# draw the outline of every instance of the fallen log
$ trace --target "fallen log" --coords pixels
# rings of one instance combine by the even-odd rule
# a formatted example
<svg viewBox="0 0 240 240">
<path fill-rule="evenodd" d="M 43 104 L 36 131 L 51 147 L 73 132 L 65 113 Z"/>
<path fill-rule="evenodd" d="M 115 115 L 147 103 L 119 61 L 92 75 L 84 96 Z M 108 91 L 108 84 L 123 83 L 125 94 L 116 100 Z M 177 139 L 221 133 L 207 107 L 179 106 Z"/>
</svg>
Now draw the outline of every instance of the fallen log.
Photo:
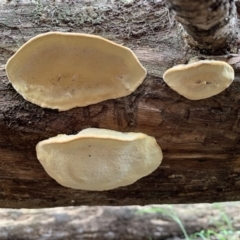
<svg viewBox="0 0 240 240">
<path fill-rule="evenodd" d="M 122 1 L 81 1 L 73 4 L 61 2 L 47 4 L 43 1 L 25 1 L 9 1 L 0 5 L 0 207 L 27 208 L 79 205 L 119 205 L 173 203 L 190 203 L 239 200 L 240 192 L 240 134 L 239 94 L 240 88 L 239 67 L 240 57 L 237 53 L 218 56 L 205 56 L 187 46 L 163 1 L 137 1 L 126 3 Z M 25 100 L 13 89 L 6 76 L 5 69 L 6 62 L 22 44 L 32 37 L 48 31 L 80 32 L 96 34 L 131 48 L 148 71 L 148 75 L 141 86 L 133 93 L 126 97 L 106 101 L 86 107 L 81 107 L 62 112 L 56 110 L 44 109 Z M 129 186 L 101 192 L 80 191 L 62 187 L 46 174 L 36 157 L 35 146 L 40 141 L 59 134 L 74 134 L 88 127 L 104 128 L 126 132 L 141 132 L 155 137 L 163 152 L 164 158 L 159 168 L 150 175 Z M 194 57 L 224 60 L 234 66 L 235 76 L 233 84 L 225 91 L 211 98 L 197 101 L 188 100 L 173 91 L 162 80 L 163 72 L 174 65 L 186 63 Z"/>
<path fill-rule="evenodd" d="M 101 206 L 88 207 L 84 206 L 80 207 L 75 207 L 44 209 L 0 209 L 0 240 L 9 240 L 13 239 L 17 240 L 24 239 L 28 240 L 35 239 L 88 239 L 100 240 L 103 239 L 140 239 L 138 240 L 150 239 L 157 240 L 166 239 L 170 240 L 183 239 L 183 232 L 181 227 L 185 230 L 188 235 L 195 234 L 201 231 L 206 231 L 211 230 L 218 233 L 222 230 L 228 230 L 228 234 L 224 237 L 231 239 L 239 239 L 239 203 L 235 203 L 217 204 L 200 204 L 178 205 L 169 206 L 167 205 L 157 205 L 141 207 L 137 206 L 119 207 L 99 207 Z M 197 236 L 193 239 L 198 239 Z"/>
</svg>

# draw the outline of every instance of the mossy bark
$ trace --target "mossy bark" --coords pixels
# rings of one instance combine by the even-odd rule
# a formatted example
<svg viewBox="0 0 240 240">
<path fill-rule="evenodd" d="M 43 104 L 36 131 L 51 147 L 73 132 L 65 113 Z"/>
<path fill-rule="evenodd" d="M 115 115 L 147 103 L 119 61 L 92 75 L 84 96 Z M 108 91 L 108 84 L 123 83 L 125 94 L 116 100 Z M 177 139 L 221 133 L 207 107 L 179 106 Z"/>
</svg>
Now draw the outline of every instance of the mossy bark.
<svg viewBox="0 0 240 240">
<path fill-rule="evenodd" d="M 64 3 L 36 3 L 29 1 L 12 2 L 0 5 L 0 169 L 0 207 L 44 207 L 78 205 L 119 205 L 171 203 L 209 202 L 239 200 L 240 196 L 240 117 L 239 102 L 240 80 L 239 76 L 240 56 L 236 54 L 208 57 L 227 61 L 234 67 L 236 74 L 233 84 L 225 91 L 218 95 L 208 99 L 197 101 L 191 101 L 174 92 L 163 82 L 162 77 L 165 70 L 174 65 L 186 63 L 193 57 L 206 58 L 198 52 L 187 47 L 172 18 L 162 1 L 135 1 L 131 3 L 103 0 L 101 1 L 76 1 L 75 5 Z M 129 96 L 63 112 L 41 108 L 25 100 L 13 89 L 6 76 L 4 69 L 7 59 L 24 43 L 33 36 L 49 31 L 82 32 L 96 34 L 131 48 L 148 71 L 148 75 L 141 86 Z M 163 151 L 164 157 L 162 164 L 155 172 L 132 185 L 109 191 L 99 192 L 78 191 L 62 187 L 47 175 L 36 158 L 35 145 L 42 140 L 60 134 L 74 134 L 87 127 L 104 128 L 126 132 L 130 131 L 146 133 L 156 138 Z"/>
</svg>

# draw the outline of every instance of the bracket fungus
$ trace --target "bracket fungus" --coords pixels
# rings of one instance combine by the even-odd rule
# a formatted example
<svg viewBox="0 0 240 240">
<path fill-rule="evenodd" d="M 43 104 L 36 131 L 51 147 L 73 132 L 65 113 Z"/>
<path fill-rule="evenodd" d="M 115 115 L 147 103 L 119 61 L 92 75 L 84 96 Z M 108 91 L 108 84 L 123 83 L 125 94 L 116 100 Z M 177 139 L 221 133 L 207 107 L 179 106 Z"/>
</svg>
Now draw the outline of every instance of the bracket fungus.
<svg viewBox="0 0 240 240">
<path fill-rule="evenodd" d="M 131 184 L 154 171 L 160 164 L 162 160 L 162 153 L 161 149 L 154 138 L 142 133 L 125 133 L 104 129 L 88 128 L 75 135 L 58 135 L 38 143 L 36 147 L 37 157 L 47 173 L 60 184 L 66 187 L 85 190 L 100 191 L 113 189 L 121 186 L 125 186 Z"/>
<path fill-rule="evenodd" d="M 234 76 L 234 71 L 232 67 L 227 63 L 222 61 L 206 60 L 196 62 L 185 65 L 179 65 L 167 70 L 164 74 L 163 78 L 167 85 L 174 90 L 185 97 L 191 100 L 198 100 L 208 98 L 212 96 L 216 95 L 225 90 L 233 82 Z"/>
<path fill-rule="evenodd" d="M 130 49 L 98 36 L 88 34 L 72 33 L 48 32 L 50 33 L 41 34 L 33 38 L 23 45 L 8 61 L 6 65 L 6 71 L 9 79 L 16 91 L 22 95 L 25 99 L 42 107 L 57 109 L 61 111 L 68 110 L 75 107 L 81 107 L 100 102 L 109 99 L 113 99 L 125 96 L 131 94 L 143 81 L 146 76 L 146 71 L 140 63 L 134 53 Z"/>
</svg>

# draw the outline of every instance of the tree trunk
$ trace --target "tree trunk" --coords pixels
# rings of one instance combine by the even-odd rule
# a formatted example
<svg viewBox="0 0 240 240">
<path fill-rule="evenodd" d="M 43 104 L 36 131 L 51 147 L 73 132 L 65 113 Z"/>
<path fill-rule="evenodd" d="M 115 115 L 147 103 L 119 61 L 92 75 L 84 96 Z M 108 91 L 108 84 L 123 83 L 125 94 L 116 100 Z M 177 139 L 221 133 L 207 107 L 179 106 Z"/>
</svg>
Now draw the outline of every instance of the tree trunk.
<svg viewBox="0 0 240 240">
<path fill-rule="evenodd" d="M 240 200 L 240 143 L 239 76 L 240 56 L 236 54 L 217 56 L 213 58 L 229 62 L 234 67 L 236 74 L 234 82 L 229 88 L 220 94 L 208 99 L 191 102 L 170 89 L 162 80 L 163 71 L 174 65 L 185 63 L 193 57 L 203 58 L 207 57 L 186 47 L 167 9 L 161 1 L 138 1 L 125 3 L 117 1 L 85 1 L 71 5 L 65 3 L 51 4 L 39 4 L 23 1 L 0 5 L 0 151 L 0 207 L 44 207 L 78 205 L 117 205 L 206 202 Z M 5 74 L 4 65 L 9 57 L 25 42 L 32 37 L 47 31 L 81 32 L 96 34 L 131 48 L 149 72 L 141 87 L 129 96 L 63 112 L 41 108 L 24 100 L 12 87 Z M 155 172 L 131 185 L 109 191 L 97 192 L 75 190 L 63 187 L 58 184 L 46 174 L 36 157 L 35 146 L 41 140 L 60 134 L 74 134 L 87 127 L 104 128 L 126 132 L 142 132 L 155 137 L 163 150 L 164 158 L 162 164 Z"/>
<path fill-rule="evenodd" d="M 234 0 L 197 0 L 193 1 L 185 0 L 165 0 L 171 10 L 175 13 L 176 20 L 180 22 L 186 31 L 190 35 L 185 36 L 189 44 L 207 52 L 225 52 L 235 45 L 236 37 L 236 9 Z"/>
<path fill-rule="evenodd" d="M 183 232 L 176 220 L 178 216 L 181 222 L 189 236 L 202 230 L 212 230 L 217 232 L 222 229 L 236 231 L 240 229 L 239 225 L 240 221 L 239 216 L 239 212 L 240 208 L 238 203 L 229 203 L 222 206 L 201 204 L 193 205 L 177 205 L 172 207 L 166 206 L 148 206 L 143 208 L 138 206 L 120 207 L 73 207 L 67 208 L 35 209 L 31 210 L 27 209 L 15 210 L 17 209 L 6 209 L 0 210 L 0 240 L 30 240 L 34 239 L 57 240 L 63 239 L 106 240 L 110 239 L 127 240 L 135 239 L 142 240 L 150 239 L 155 240 L 172 240 L 183 239 Z M 235 234 L 224 235 L 225 239 L 238 240 L 240 234 L 236 232 Z M 195 240 L 203 238 L 195 238 Z"/>
</svg>

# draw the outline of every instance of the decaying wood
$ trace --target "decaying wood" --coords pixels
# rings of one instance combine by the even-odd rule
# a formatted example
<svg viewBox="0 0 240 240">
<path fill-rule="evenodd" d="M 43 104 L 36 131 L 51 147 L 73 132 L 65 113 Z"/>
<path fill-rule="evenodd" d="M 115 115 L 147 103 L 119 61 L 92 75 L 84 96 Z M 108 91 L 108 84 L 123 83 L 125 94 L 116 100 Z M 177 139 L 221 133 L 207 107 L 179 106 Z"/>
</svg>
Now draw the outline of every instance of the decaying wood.
<svg viewBox="0 0 240 240">
<path fill-rule="evenodd" d="M 183 34 L 187 40 L 188 43 L 193 46 L 211 53 L 218 51 L 223 52 L 223 53 L 230 48 L 233 48 L 236 40 L 236 18 L 237 14 L 236 10 L 235 1 L 231 0 L 198 0 L 194 1 L 182 0 L 166 0 L 166 2 L 169 7 L 175 14 L 176 20 L 180 22 L 188 34 Z"/>
<path fill-rule="evenodd" d="M 0 207 L 44 207 L 78 205 L 118 205 L 205 202 L 240 200 L 240 112 L 239 108 L 240 98 L 239 66 L 240 56 L 236 54 L 208 57 L 228 61 L 235 68 L 236 76 L 233 84 L 225 91 L 218 95 L 208 99 L 197 101 L 190 101 L 173 91 L 163 82 L 162 77 L 165 70 L 173 65 L 185 63 L 194 57 L 204 58 L 205 57 L 187 47 L 172 18 L 162 1 L 153 0 L 124 3 L 120 1 L 100 1 L 81 1 L 75 5 L 63 3 L 44 5 L 23 1 L 0 5 L 0 195 Z M 96 34 L 132 48 L 148 71 L 148 75 L 141 86 L 131 95 L 120 99 L 110 100 L 86 107 L 63 112 L 41 108 L 24 100 L 12 87 L 9 83 L 4 70 L 4 66 L 8 58 L 26 41 L 35 35 L 49 31 L 81 32 Z M 74 134 L 87 127 L 96 127 L 124 131 L 142 132 L 154 136 L 163 150 L 164 158 L 162 164 L 155 172 L 132 185 L 109 191 L 99 192 L 77 191 L 60 186 L 46 174 L 36 158 L 35 145 L 42 140 L 60 134 Z"/>
<path fill-rule="evenodd" d="M 176 219 L 178 217 L 189 235 L 205 230 L 210 230 L 217 231 L 221 228 L 231 230 L 237 233 L 233 234 L 229 233 L 226 239 L 236 240 L 239 239 L 240 222 L 239 213 L 240 208 L 238 203 L 229 203 L 223 206 L 219 205 L 202 204 L 188 205 L 176 205 L 170 208 L 169 206 L 161 206 L 131 207 L 79 207 L 59 208 L 31 210 L 27 209 L 4 209 L 0 210 L 0 240 L 19 240 L 23 239 L 27 240 L 38 239 L 50 240 L 54 239 L 58 240 L 63 239 L 82 239 L 107 240 L 112 239 L 127 240 L 134 239 L 143 240 L 147 239 L 158 240 L 173 240 L 182 239 L 183 233 Z"/>
</svg>

